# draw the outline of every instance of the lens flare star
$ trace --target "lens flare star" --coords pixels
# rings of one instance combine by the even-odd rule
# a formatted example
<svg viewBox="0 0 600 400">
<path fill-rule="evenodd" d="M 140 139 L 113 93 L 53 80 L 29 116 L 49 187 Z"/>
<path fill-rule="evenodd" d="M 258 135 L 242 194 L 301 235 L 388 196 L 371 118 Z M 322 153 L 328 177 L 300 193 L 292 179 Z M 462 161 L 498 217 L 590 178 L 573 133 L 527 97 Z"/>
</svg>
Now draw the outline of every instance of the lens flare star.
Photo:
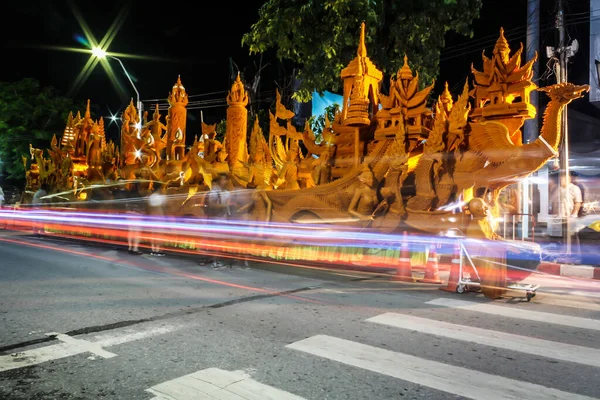
<svg viewBox="0 0 600 400">
<path fill-rule="evenodd" d="M 119 12 L 117 16 L 100 42 L 98 42 L 79 10 L 74 1 L 70 1 L 69 6 L 83 33 L 83 37 L 77 36 L 76 40 L 90 49 L 83 52 L 89 53 L 90 57 L 74 81 L 68 94 L 71 95 L 78 91 L 87 80 L 96 66 L 100 63 L 107 74 L 111 82 L 120 96 L 126 98 L 126 93 L 116 77 L 114 72 L 106 57 L 110 55 L 107 51 L 125 21 L 130 9 L 131 2 L 126 2 Z"/>
</svg>

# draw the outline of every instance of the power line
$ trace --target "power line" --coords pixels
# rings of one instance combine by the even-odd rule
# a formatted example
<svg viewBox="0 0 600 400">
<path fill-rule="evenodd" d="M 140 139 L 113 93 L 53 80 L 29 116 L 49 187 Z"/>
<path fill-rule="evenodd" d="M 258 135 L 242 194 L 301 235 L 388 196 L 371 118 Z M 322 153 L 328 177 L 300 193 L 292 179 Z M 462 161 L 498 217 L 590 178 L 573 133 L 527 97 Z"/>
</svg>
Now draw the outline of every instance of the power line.
<svg viewBox="0 0 600 400">
<path fill-rule="evenodd" d="M 229 92 L 226 90 L 221 90 L 223 91 L 210 92 L 192 95 L 188 95 L 188 98 L 201 97 L 213 95 L 218 94 L 223 94 Z M 165 98 L 157 99 L 152 99 L 142 100 L 142 102 L 156 102 L 167 101 L 167 100 L 166 96 Z"/>
<path fill-rule="evenodd" d="M 466 49 L 462 50 L 458 52 L 454 52 L 450 55 L 440 58 L 440 61 L 446 61 L 455 58 L 481 50 L 480 46 L 479 48 L 474 48 L 470 50 Z M 574 26 L 582 23 L 586 23 L 590 21 L 600 20 L 600 17 L 592 18 L 583 18 L 579 17 L 565 22 L 565 27 Z M 544 28 L 540 29 L 540 33 L 548 32 L 553 30 L 556 28 L 552 25 Z M 514 36 L 510 36 L 510 39 L 507 36 L 507 40 L 512 40 L 513 40 L 521 36 L 516 36 L 512 35 Z M 521 37 L 524 37 L 524 33 Z"/>
</svg>

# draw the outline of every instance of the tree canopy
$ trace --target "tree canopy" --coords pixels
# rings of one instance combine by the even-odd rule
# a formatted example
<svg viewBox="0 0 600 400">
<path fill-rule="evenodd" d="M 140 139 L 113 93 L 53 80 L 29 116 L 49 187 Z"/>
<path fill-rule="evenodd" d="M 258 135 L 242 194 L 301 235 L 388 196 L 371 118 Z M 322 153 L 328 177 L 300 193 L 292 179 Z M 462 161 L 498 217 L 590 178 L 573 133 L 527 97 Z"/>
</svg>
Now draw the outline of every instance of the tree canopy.
<svg viewBox="0 0 600 400">
<path fill-rule="evenodd" d="M 61 96 L 52 88 L 41 86 L 39 82 L 33 79 L 28 78 L 15 82 L 0 82 L 0 159 L 2 163 L 2 172 L 8 180 L 16 182 L 25 180 L 25 173 L 22 161 L 22 156 L 30 157 L 29 147 L 30 143 L 35 147 L 45 148 L 49 146 L 51 138 L 55 133 L 59 138 L 63 132 L 68 114 L 72 109 L 73 105 L 72 100 Z"/>
<path fill-rule="evenodd" d="M 472 37 L 471 22 L 479 16 L 482 0 L 326 0 L 319 1 L 305 0 L 269 0 L 259 9 L 259 19 L 243 37 L 242 42 L 253 53 L 263 53 L 275 48 L 278 58 L 290 60 L 300 65 L 299 77 L 302 82 L 301 90 L 294 95 L 300 102 L 310 99 L 312 91 L 338 90 L 340 86 L 339 73 L 356 54 L 361 22 L 366 22 L 366 39 L 369 56 L 384 73 L 393 74 L 402 66 L 404 55 L 408 55 L 411 66 L 417 66 L 423 83 L 429 83 L 438 74 L 441 50 L 445 44 L 445 34 L 450 31 Z"/>
</svg>

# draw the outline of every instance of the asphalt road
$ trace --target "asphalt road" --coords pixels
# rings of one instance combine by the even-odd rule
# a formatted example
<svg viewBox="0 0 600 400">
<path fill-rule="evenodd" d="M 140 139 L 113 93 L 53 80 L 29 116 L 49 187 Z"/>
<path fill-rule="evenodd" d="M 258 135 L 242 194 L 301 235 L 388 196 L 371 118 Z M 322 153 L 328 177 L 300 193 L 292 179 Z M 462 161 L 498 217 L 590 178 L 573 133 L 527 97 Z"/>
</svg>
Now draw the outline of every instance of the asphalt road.
<svg viewBox="0 0 600 400">
<path fill-rule="evenodd" d="M 198 264 L 194 258 L 135 256 L 110 248 L 0 231 L 0 399 L 125 399 L 129 400 L 204 399 L 315 399 L 577 399 L 600 398 L 600 293 L 597 283 L 533 276 L 544 285 L 531 303 L 516 297 L 491 302 L 474 292 L 461 295 L 438 290 L 436 285 L 399 283 L 368 274 L 319 271 L 253 264 L 249 267 L 215 268 Z"/>
</svg>

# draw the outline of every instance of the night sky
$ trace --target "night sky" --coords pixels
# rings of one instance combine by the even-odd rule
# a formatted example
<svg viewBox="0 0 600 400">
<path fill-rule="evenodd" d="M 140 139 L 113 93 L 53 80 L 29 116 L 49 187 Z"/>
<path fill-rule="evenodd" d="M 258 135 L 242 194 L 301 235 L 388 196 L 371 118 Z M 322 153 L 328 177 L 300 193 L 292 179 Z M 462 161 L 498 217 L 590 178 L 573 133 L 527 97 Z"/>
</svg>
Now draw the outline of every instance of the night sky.
<svg viewBox="0 0 600 400">
<path fill-rule="evenodd" d="M 261 1 L 250 0 L 240 3 L 239 9 L 228 1 L 194 2 L 165 2 L 131 1 L 132 6 L 108 51 L 155 57 L 155 60 L 121 58 L 134 78 L 143 100 L 164 99 L 180 73 L 184 85 L 194 101 L 207 100 L 212 107 L 203 109 L 206 122 L 216 122 L 225 116 L 224 99 L 231 83 L 230 59 L 249 77 L 253 76 L 258 56 L 249 56 L 247 49 L 241 47 L 241 37 L 257 19 Z M 3 5 L 4 22 L 0 26 L 5 44 L 0 80 L 9 81 L 32 76 L 66 94 L 77 75 L 89 58 L 87 54 L 65 52 L 38 48 L 46 46 L 63 46 L 85 48 L 76 38 L 84 35 L 67 1 L 34 0 L 10 1 Z M 442 53 L 441 74 L 435 89 L 438 93 L 443 87 L 443 81 L 448 80 L 455 94 L 459 93 L 470 70 L 471 62 L 480 69 L 482 48 L 490 55 L 501 25 L 505 28 L 506 35 L 515 50 L 521 42 L 525 42 L 527 0 L 484 0 L 481 18 L 474 23 L 475 37 L 469 40 L 457 35 L 447 34 L 447 49 Z M 104 70 L 98 65 L 83 86 L 73 95 L 78 102 L 91 98 L 96 116 L 120 111 L 134 94 L 116 62 L 110 61 L 115 73 L 128 97 L 120 97 L 113 88 Z M 570 36 L 579 39 L 582 49 L 572 60 L 570 79 L 577 83 L 587 83 L 587 54 L 589 31 L 589 23 L 578 22 L 580 13 L 589 12 L 589 1 L 566 0 L 567 21 L 574 21 L 568 27 Z M 119 13 L 124 1 L 76 1 L 77 7 L 99 42 Z M 541 47 L 555 44 L 557 39 L 554 27 L 555 1 L 541 0 Z M 269 101 L 274 82 L 281 77 L 281 64 L 268 55 L 263 59 L 270 64 L 263 74 L 264 101 Z M 200 109 L 189 109 L 190 123 L 197 124 L 200 114 Z M 544 72 L 547 59 L 540 54 L 540 73 Z M 539 84 L 553 83 L 552 78 Z M 151 107 L 153 102 L 146 102 L 145 107 Z"/>
</svg>

